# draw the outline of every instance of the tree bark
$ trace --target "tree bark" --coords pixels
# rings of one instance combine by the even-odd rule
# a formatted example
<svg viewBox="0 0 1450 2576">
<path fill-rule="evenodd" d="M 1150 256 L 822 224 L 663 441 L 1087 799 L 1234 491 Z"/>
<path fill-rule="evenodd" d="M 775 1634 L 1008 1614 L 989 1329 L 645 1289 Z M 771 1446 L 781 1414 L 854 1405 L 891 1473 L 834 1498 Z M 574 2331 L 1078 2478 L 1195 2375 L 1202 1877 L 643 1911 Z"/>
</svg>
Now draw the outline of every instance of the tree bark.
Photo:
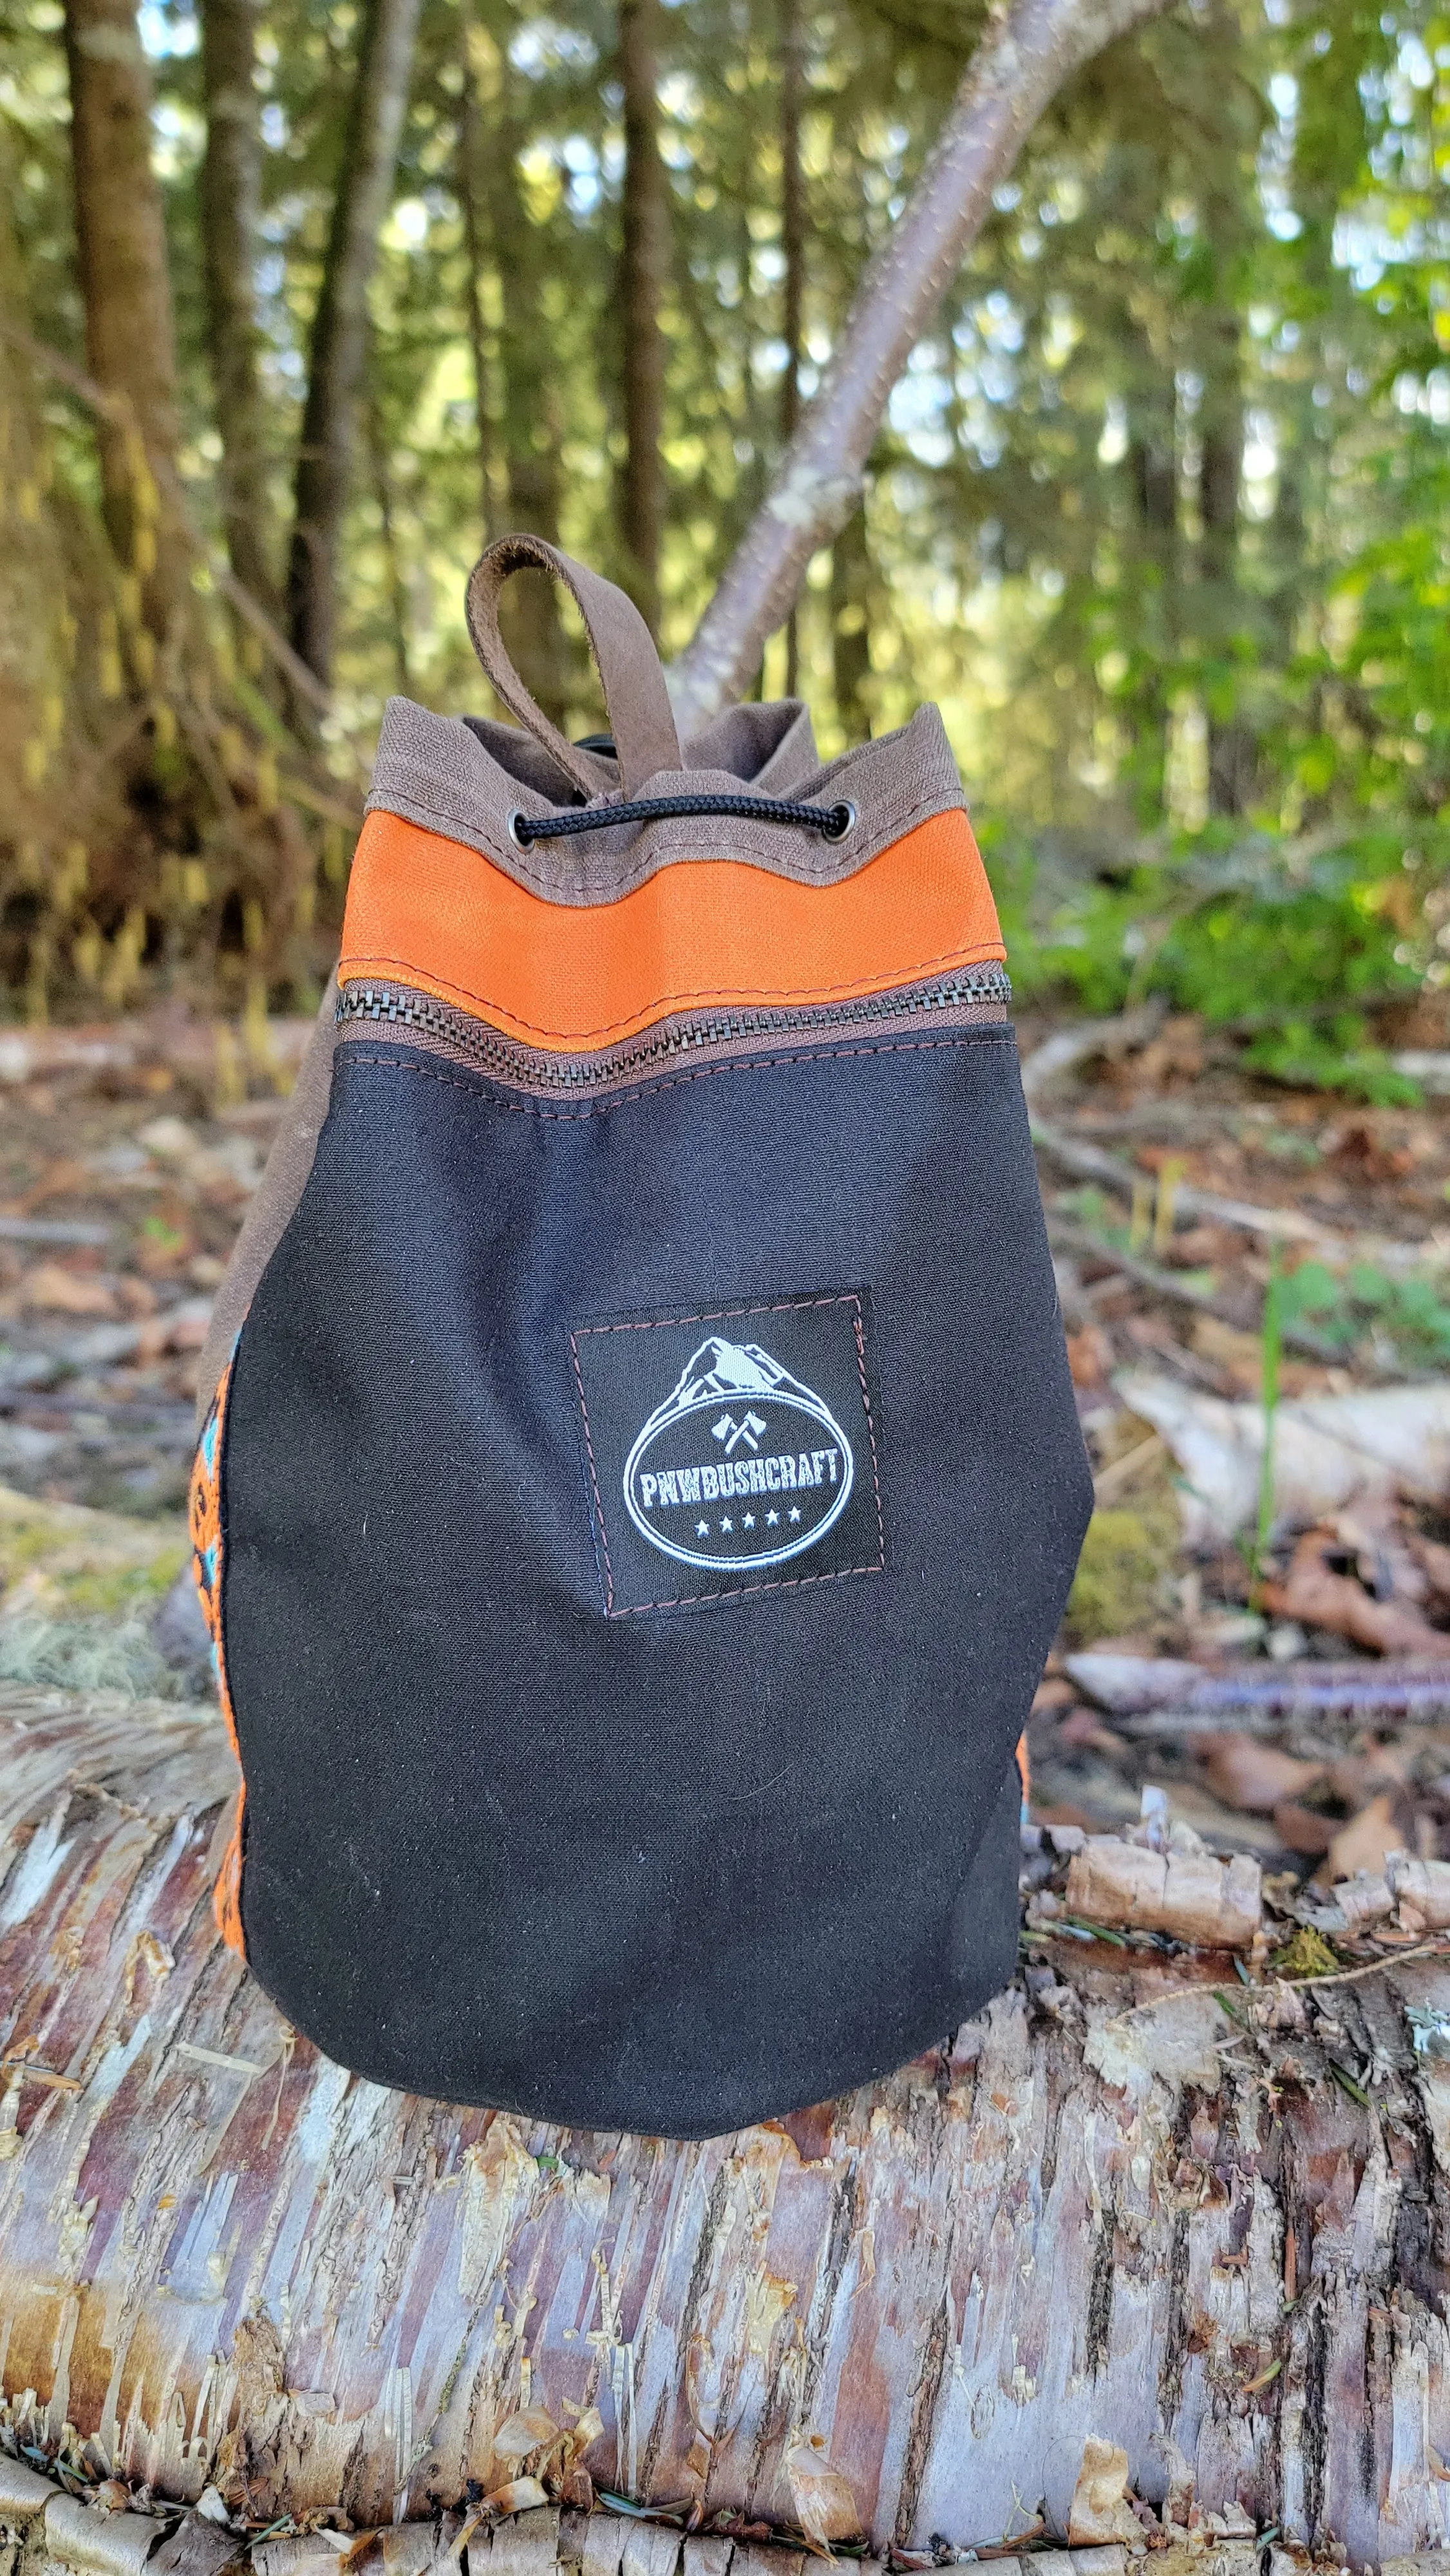
<svg viewBox="0 0 1450 2576">
<path fill-rule="evenodd" d="M 178 429 L 174 328 L 161 197 L 151 158 L 152 88 L 131 0 L 66 0 L 65 33 L 71 109 L 71 145 L 79 270 L 90 372 L 104 392 L 125 407 L 127 426 L 103 416 L 98 429 L 106 522 L 117 557 L 141 582 L 147 626 L 163 635 L 185 587 L 185 563 L 169 493 L 175 481 Z"/>
<path fill-rule="evenodd" d="M 1238 580 L 1239 517 L 1244 429 L 1238 317 L 1227 313 L 1212 317 L 1200 418 L 1202 453 L 1200 480 L 1201 537 L 1200 568 L 1210 647 L 1221 664 L 1227 659 L 1241 608 Z M 1251 801 L 1256 758 L 1252 730 L 1236 708 L 1225 710 L 1210 705 L 1208 713 L 1208 799 L 1210 814 L 1229 816 L 1241 814 Z"/>
<path fill-rule="evenodd" d="M 783 262 L 782 321 L 785 361 L 782 379 L 780 428 L 783 446 L 788 449 L 796 433 L 800 415 L 800 368 L 803 332 L 806 235 L 806 208 L 800 132 L 805 68 L 805 49 L 800 0 L 780 0 L 780 54 L 781 241 Z M 796 696 L 799 683 L 799 605 L 793 600 L 786 623 L 786 696 Z"/>
<path fill-rule="evenodd" d="M 1041 111 L 1075 69 L 1163 5 L 1161 0 L 1015 0 L 1002 16 L 991 19 L 906 209 L 866 272 L 826 376 L 686 651 L 673 668 L 670 682 L 683 732 L 695 732 L 746 685 L 766 639 L 784 620 L 812 554 L 832 538 L 849 514 L 892 387 Z"/>
<path fill-rule="evenodd" d="M 396 687 L 401 695 L 410 695 L 412 686 L 408 638 L 409 604 L 397 534 L 387 440 L 381 408 L 374 389 L 367 402 L 367 439 L 374 499 L 378 512 Z"/>
<path fill-rule="evenodd" d="M 475 417 L 482 539 L 485 547 L 497 532 L 492 469 L 494 439 L 490 397 L 490 371 L 484 297 L 484 233 L 478 189 L 479 130 L 477 76 L 471 40 L 473 18 L 466 0 L 459 1 L 461 91 L 457 143 L 457 187 L 463 223 L 466 265 L 465 314 L 474 378 Z"/>
<path fill-rule="evenodd" d="M 199 188 L 208 336 L 217 421 L 222 441 L 222 509 L 229 559 L 235 576 L 271 614 L 277 603 L 276 551 L 268 477 L 267 410 L 261 375 L 262 336 L 254 284 L 260 221 L 261 135 L 254 79 L 256 0 L 204 0 L 202 11 L 202 79 L 208 135 Z"/>
<path fill-rule="evenodd" d="M 368 338 L 367 293 L 393 178 L 409 85 L 419 0 L 368 0 L 362 18 L 356 75 L 348 112 L 324 271 L 312 328 L 309 373 L 296 478 L 288 595 L 292 647 L 325 684 L 331 680 L 336 628 L 336 558 L 356 439 L 355 416 Z"/>
<path fill-rule="evenodd" d="M 1122 2443 L 1137 2493 L 1249 2517 L 1357 2565 L 1443 2538 L 1450 2435 L 1450 2181 L 1450 1966 L 1419 1959 L 1319 1988 L 1241 1987 L 1221 1953 L 1157 1954 L 1039 1936 L 1024 1975 L 977 2020 L 903 2071 L 840 2102 L 702 2145 L 583 2134 L 416 2100 L 345 2074 L 295 2033 L 213 1933 L 208 1891 L 229 1827 L 234 1769 L 215 1714 L 7 1688 L 0 1697 L 0 2376 L 20 2439 L 53 2451 L 69 2422 L 123 2475 L 181 2499 L 214 2482 L 254 2523 L 341 2503 L 359 2528 L 425 2514 L 520 2470 L 499 2430 L 520 2408 L 601 2413 L 587 2465 L 606 2490 L 809 2530 L 829 2470 L 876 2550 L 993 2542 L 1045 2514 L 1060 2533 L 1088 2437 Z M 1224 2576 L 1258 2576 L 1255 2547 L 1204 2537 Z M 1212 2576 L 1214 2558 L 1180 2552 L 1156 2576 Z"/>
<path fill-rule="evenodd" d="M 623 386 L 626 447 L 620 502 L 625 584 L 655 635 L 659 624 L 659 566 L 664 514 L 663 441 L 666 345 L 660 317 L 668 285 L 670 248 L 668 183 L 658 144 L 657 63 L 660 0 L 618 0 L 619 64 L 622 88 L 625 155 L 623 182 L 620 293 L 623 339 Z"/>
<path fill-rule="evenodd" d="M 509 526 L 560 542 L 560 424 L 547 335 L 538 325 L 547 268 L 546 244 L 524 203 L 517 160 L 527 135 L 517 93 L 519 77 L 506 56 L 512 13 L 498 8 L 497 45 L 499 93 L 485 166 L 489 225 L 499 272 L 501 311 L 498 357 L 502 411 L 501 433 Z M 501 605 L 502 627 L 514 664 L 542 710 L 566 730 L 571 690 L 570 655 L 554 585 L 543 575 L 525 571 L 506 584 Z"/>
<path fill-rule="evenodd" d="M 838 720 L 849 744 L 869 738 L 872 727 L 866 685 L 870 675 L 870 622 L 872 572 L 864 508 L 857 508 L 839 531 L 832 550 L 830 595 L 834 694 Z"/>
</svg>

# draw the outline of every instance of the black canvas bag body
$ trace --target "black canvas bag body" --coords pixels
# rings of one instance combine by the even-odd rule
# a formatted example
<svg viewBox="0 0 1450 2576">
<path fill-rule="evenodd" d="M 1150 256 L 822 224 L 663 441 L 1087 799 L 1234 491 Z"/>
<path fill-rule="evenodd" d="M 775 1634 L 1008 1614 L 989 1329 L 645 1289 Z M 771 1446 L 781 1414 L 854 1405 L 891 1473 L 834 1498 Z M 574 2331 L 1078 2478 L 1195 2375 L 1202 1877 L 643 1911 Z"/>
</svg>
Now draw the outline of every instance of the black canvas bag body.
<svg viewBox="0 0 1450 2576">
<path fill-rule="evenodd" d="M 486 669 L 524 729 L 390 705 L 351 881 L 339 972 L 215 1310 L 192 1510 L 198 1572 L 245 1789 L 217 1897 L 221 1928 L 294 2024 L 342 2064 L 386 2085 L 595 2128 L 706 2136 L 831 2096 L 902 2063 L 957 2025 L 1010 1977 L 1017 1945 L 1018 1743 L 1092 1507 L 1020 1087 L 996 917 L 937 713 L 822 767 L 799 706 L 736 708 L 681 755 L 654 646 L 623 595 L 533 539 L 493 547 L 470 584 L 470 623 Z M 614 748 L 567 744 L 525 694 L 500 641 L 498 589 L 519 564 L 551 569 L 579 599 L 605 682 Z"/>
</svg>

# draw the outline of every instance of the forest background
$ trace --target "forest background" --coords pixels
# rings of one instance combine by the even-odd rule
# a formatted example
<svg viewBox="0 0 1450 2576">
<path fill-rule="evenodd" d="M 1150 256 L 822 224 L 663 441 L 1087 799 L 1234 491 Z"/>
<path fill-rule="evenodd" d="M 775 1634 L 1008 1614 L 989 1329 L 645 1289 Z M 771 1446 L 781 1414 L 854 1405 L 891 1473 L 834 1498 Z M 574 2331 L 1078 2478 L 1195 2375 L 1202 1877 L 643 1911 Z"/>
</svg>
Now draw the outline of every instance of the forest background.
<svg viewBox="0 0 1450 2576">
<path fill-rule="evenodd" d="M 898 215 L 984 23 L 969 0 L 565 0 L 547 17 L 509 0 L 38 0 L 5 0 L 0 29 L 0 978 L 16 1016 L 113 1011 L 179 981 L 253 1017 L 313 1006 L 329 964 L 373 734 L 389 689 L 456 711 L 488 703 L 462 624 L 463 581 L 485 537 L 516 526 L 553 538 L 628 584 L 671 654 L 685 645 L 830 354 L 866 260 Z M 1450 977 L 1450 22 L 1426 0 L 1183 0 L 1071 78 L 1044 114 L 892 395 L 852 517 L 812 559 L 796 613 L 766 646 L 758 688 L 806 695 L 826 753 L 941 703 L 1003 910 L 1018 989 L 1109 1009 L 1157 988 L 1179 1007 L 1260 1029 L 1261 1058 L 1377 1098 L 1404 1095 L 1357 1007 L 1417 994 L 1422 1018 Z M 539 699 L 575 733 L 600 720 L 587 653 L 548 588 L 516 582 L 513 646 Z"/>
</svg>

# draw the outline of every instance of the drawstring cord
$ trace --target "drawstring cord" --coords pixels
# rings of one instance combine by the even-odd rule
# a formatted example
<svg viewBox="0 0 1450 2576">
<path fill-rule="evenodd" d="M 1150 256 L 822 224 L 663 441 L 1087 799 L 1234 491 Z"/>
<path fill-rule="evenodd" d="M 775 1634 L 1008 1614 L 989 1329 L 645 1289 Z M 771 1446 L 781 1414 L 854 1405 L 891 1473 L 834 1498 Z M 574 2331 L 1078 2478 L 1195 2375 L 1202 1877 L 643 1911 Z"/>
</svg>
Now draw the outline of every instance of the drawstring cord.
<svg viewBox="0 0 1450 2576">
<path fill-rule="evenodd" d="M 830 842 L 841 841 L 857 821 L 857 808 L 847 799 L 827 807 L 760 796 L 684 794 L 591 807 L 535 818 L 516 808 L 508 816 L 508 834 L 515 846 L 522 849 L 540 841 L 668 817 L 727 816 L 819 831 Z"/>
</svg>

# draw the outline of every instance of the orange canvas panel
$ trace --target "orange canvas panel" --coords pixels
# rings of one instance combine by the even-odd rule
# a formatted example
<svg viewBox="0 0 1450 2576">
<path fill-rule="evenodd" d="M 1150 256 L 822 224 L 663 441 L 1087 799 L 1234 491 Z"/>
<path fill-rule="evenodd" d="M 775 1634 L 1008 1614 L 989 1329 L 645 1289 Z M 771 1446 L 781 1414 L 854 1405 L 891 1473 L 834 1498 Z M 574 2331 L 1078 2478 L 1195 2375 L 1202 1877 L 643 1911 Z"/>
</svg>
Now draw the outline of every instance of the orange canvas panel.
<svg viewBox="0 0 1450 2576">
<path fill-rule="evenodd" d="M 1005 955 L 990 889 L 966 815 L 958 809 L 925 820 L 853 874 L 825 887 L 804 885 L 747 862 L 712 858 L 669 865 L 614 902 L 584 906 L 557 905 L 527 890 L 477 851 L 382 811 L 364 823 L 351 876 L 339 973 L 343 984 L 367 978 L 405 982 L 478 1015 L 515 1039 L 557 1051 L 587 1051 L 633 1035 L 673 1012 L 726 1006 L 816 1004 L 862 997 Z"/>
</svg>

